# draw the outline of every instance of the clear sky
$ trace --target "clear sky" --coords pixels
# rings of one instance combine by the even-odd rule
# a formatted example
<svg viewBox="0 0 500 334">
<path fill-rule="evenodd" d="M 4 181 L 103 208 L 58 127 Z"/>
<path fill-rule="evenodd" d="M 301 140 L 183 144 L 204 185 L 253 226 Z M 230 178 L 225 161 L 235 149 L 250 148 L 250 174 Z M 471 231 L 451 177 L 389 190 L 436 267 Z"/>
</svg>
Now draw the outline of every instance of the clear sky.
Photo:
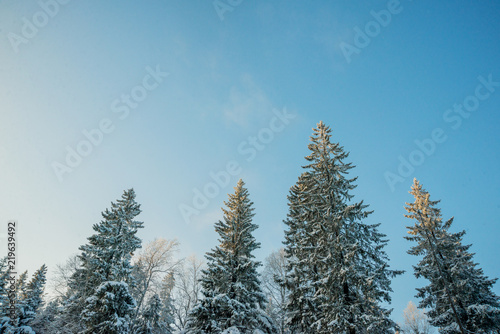
<svg viewBox="0 0 500 334">
<path fill-rule="evenodd" d="M 146 224 L 139 236 L 146 242 L 158 237 L 179 239 L 182 256 L 194 253 L 200 256 L 217 243 L 213 223 L 222 216 L 220 208 L 239 178 L 243 178 L 255 204 L 256 236 L 263 246 L 256 254 L 260 260 L 282 245 L 287 193 L 301 172 L 312 128 L 321 120 L 332 127 L 334 139 L 351 152 L 349 159 L 356 167 L 351 173 L 358 178 L 355 200 L 364 200 L 374 212 L 366 222 L 379 224 L 390 240 L 387 250 L 393 268 L 408 271 L 393 281 L 393 316 L 398 321 L 409 299 L 416 302 L 414 288 L 426 282 L 413 279 L 412 266 L 420 259 L 405 254 L 411 244 L 403 239 L 409 221 L 403 217 L 404 203 L 413 200 L 408 193 L 414 176 L 418 178 L 434 199 L 441 199 L 444 218 L 455 216 L 453 231 L 466 230 L 465 243 L 471 243 L 475 258 L 489 277 L 499 277 L 500 229 L 500 132 L 500 4 L 496 1 L 264 1 L 235 0 L 201 1 L 28 1 L 0 0 L 0 197 L 1 247 L 5 248 L 7 220 L 18 219 L 18 266 L 31 272 L 46 262 L 50 270 L 77 252 L 101 217 L 100 213 L 126 189 L 133 187 L 144 212 L 138 217 Z M 219 175 L 219 184 L 211 183 L 214 175 Z"/>
</svg>

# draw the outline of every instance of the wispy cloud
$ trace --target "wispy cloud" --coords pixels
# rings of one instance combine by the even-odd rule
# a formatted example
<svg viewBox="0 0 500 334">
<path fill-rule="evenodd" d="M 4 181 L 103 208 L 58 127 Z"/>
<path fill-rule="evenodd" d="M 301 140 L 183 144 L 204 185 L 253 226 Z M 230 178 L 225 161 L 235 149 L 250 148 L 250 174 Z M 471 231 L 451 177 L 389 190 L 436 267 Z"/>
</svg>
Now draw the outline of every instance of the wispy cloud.
<svg viewBox="0 0 500 334">
<path fill-rule="evenodd" d="M 232 87 L 229 94 L 228 102 L 224 105 L 223 110 L 225 119 L 242 127 L 248 127 L 254 123 L 264 120 L 268 113 L 273 109 L 273 105 L 267 95 L 255 83 L 251 75 L 247 74 L 243 74 L 240 80 L 240 85 L 237 87 Z"/>
</svg>

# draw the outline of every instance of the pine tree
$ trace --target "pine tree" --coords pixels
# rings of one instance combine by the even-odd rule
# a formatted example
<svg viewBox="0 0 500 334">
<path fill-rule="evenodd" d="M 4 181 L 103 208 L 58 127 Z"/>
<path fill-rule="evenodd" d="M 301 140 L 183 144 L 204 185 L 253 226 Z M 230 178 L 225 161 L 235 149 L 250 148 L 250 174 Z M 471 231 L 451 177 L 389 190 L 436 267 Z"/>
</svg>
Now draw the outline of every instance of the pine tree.
<svg viewBox="0 0 500 334">
<path fill-rule="evenodd" d="M 215 225 L 215 230 L 220 236 L 219 245 L 206 254 L 207 264 L 207 269 L 202 271 L 202 298 L 190 314 L 188 321 L 188 332 L 200 334 L 205 333 L 220 333 L 232 327 L 236 328 L 242 333 L 251 333 L 255 330 L 260 330 L 264 333 L 275 333 L 276 330 L 269 317 L 264 313 L 265 303 L 265 297 L 261 290 L 259 276 L 256 268 L 261 264 L 254 259 L 252 252 L 260 246 L 251 233 L 258 227 L 251 222 L 254 215 L 252 205 L 243 181 L 239 180 L 234 193 L 229 195 L 229 199 L 225 204 L 228 209 L 222 209 L 224 216 L 222 221 L 218 221 Z"/>
<path fill-rule="evenodd" d="M 86 306 L 82 313 L 82 321 L 84 322 L 86 329 L 83 333 L 86 334 L 128 334 L 130 327 L 130 316 L 136 306 L 135 301 L 129 292 L 127 283 L 121 281 L 106 281 L 98 287 L 93 295 L 86 300 Z"/>
<path fill-rule="evenodd" d="M 45 305 L 45 307 L 38 312 L 36 318 L 32 321 L 31 326 L 35 333 L 40 334 L 53 334 L 57 333 L 56 321 L 56 317 L 60 310 L 60 306 L 58 300 L 52 300 Z"/>
<path fill-rule="evenodd" d="M 162 334 L 171 333 L 170 327 L 162 321 L 162 312 L 164 307 L 162 302 L 158 294 L 154 294 L 148 301 L 144 310 L 141 316 L 140 327 L 136 334 Z"/>
<path fill-rule="evenodd" d="M 9 279 L 10 279 L 10 273 L 8 265 L 8 260 L 6 256 L 0 260 L 0 334 L 6 333 L 12 329 L 14 324 L 13 324 L 10 313 L 10 306 L 9 292 L 11 283 Z"/>
<path fill-rule="evenodd" d="M 465 231 L 454 233 L 449 232 L 453 218 L 443 222 L 440 210 L 436 206 L 440 201 L 431 201 L 429 193 L 423 189 L 419 182 L 415 179 L 410 192 L 415 198 L 415 203 L 407 203 L 405 209 L 409 212 L 405 217 L 415 220 L 415 225 L 407 227 L 409 235 L 406 239 L 418 243 L 407 252 L 412 255 L 423 256 L 422 260 L 414 268 L 416 278 L 423 277 L 429 281 L 429 285 L 418 289 L 417 297 L 422 298 L 419 307 L 429 309 L 428 315 L 432 325 L 440 328 L 440 332 L 448 334 L 461 333 L 500 333 L 500 310 L 499 297 L 493 293 L 492 288 L 497 279 L 488 279 L 473 261 L 473 254 L 468 251 L 471 245 L 462 245 L 462 241 Z"/>
<path fill-rule="evenodd" d="M 47 268 L 44 264 L 42 267 L 34 273 L 32 278 L 30 282 L 26 285 L 25 291 L 22 291 L 21 298 L 22 311 L 19 316 L 19 326 L 30 326 L 32 321 L 34 320 L 36 316 L 38 311 L 43 304 L 43 295 L 46 279 Z"/>
<path fill-rule="evenodd" d="M 24 318 L 27 310 L 26 298 L 27 296 L 27 287 L 28 273 L 29 272 L 25 271 L 20 274 L 16 281 L 15 293 L 14 297 L 15 301 L 15 306 L 16 312 L 15 319 L 12 319 L 11 324 L 15 331 L 17 332 L 21 331 L 19 329 L 21 321 L 20 320 Z"/>
<path fill-rule="evenodd" d="M 123 331 L 130 326 L 130 313 L 135 309 L 135 302 L 129 291 L 130 285 L 135 284 L 132 272 L 131 258 L 136 249 L 141 247 L 141 241 L 136 235 L 138 229 L 143 227 L 143 223 L 133 219 L 141 212 L 140 206 L 135 200 L 135 191 L 131 189 L 123 193 L 122 198 L 111 204 L 111 209 L 107 209 L 102 213 L 103 219 L 100 223 L 94 225 L 93 228 L 96 233 L 88 238 L 88 243 L 79 248 L 82 252 L 79 258 L 81 265 L 75 272 L 70 279 L 68 295 L 65 303 L 65 310 L 60 320 L 64 327 L 72 327 L 71 331 L 76 332 L 84 330 L 89 333 L 97 333 L 105 328 L 111 331 L 119 330 Z M 94 308 L 110 308 L 100 315 Z M 116 313 L 110 313 L 113 309 Z"/>
<path fill-rule="evenodd" d="M 389 270 L 388 258 L 383 249 L 387 242 L 384 235 L 378 231 L 379 224 L 369 225 L 362 221 L 372 212 L 366 211 L 367 206 L 362 202 L 353 202 L 352 192 L 356 178 L 347 178 L 350 169 L 355 167 L 345 161 L 349 154 L 337 143 L 331 143 L 331 129 L 321 121 L 314 132 L 309 145 L 310 155 L 305 158 L 308 162 L 297 182 L 291 189 L 288 197 L 289 212 L 285 221 L 286 227 L 284 244 L 288 262 L 285 286 L 290 291 L 287 305 L 288 323 L 293 333 L 391 333 L 396 326 L 389 318 L 391 310 L 383 309 L 380 302 L 390 302 L 390 279 L 402 272 Z"/>
<path fill-rule="evenodd" d="M 23 272 L 16 281 L 15 291 L 5 298 L 2 297 L 4 292 L 7 292 L 6 278 L 11 276 L 6 263 L 3 259 L 0 263 L 0 290 L 2 303 L 0 305 L 0 334 L 35 334 L 31 326 L 34 320 L 43 304 L 43 299 L 42 299 L 46 278 L 47 269 L 45 265 L 35 272 L 30 281 L 27 281 L 28 277 L 27 271 Z M 15 299 L 15 317 L 13 318 L 8 308 L 10 300 L 9 297 Z M 9 286 L 12 283 L 8 282 Z"/>
</svg>

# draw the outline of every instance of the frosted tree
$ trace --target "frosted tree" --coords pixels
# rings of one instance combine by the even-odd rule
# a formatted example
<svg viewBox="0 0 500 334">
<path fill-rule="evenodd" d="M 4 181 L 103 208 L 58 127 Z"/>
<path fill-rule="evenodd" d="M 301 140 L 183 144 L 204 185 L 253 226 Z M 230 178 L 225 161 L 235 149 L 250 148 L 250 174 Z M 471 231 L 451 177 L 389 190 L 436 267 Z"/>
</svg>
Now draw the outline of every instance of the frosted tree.
<svg viewBox="0 0 500 334">
<path fill-rule="evenodd" d="M 19 315 L 19 326 L 30 326 L 32 321 L 34 320 L 36 316 L 38 311 L 43 304 L 43 296 L 46 279 L 47 267 L 44 265 L 34 273 L 32 278 L 21 293 L 21 300 L 20 305 L 22 305 Z"/>
<path fill-rule="evenodd" d="M 469 252 L 470 245 L 463 245 L 462 241 L 465 231 L 454 233 L 449 232 L 453 218 L 443 222 L 440 209 L 436 207 L 439 201 L 432 201 L 428 192 L 422 188 L 419 182 L 415 179 L 410 192 L 415 198 L 414 203 L 406 203 L 407 217 L 415 221 L 415 225 L 408 227 L 408 235 L 405 239 L 418 243 L 407 252 L 412 255 L 423 256 L 422 260 L 414 268 L 416 278 L 423 277 L 429 281 L 429 285 L 418 289 L 417 297 L 422 298 L 419 307 L 429 309 L 427 314 L 432 325 L 440 328 L 440 332 L 448 334 L 461 333 L 500 333 L 500 310 L 499 297 L 493 293 L 492 288 L 497 279 L 488 279 L 473 260 L 473 254 Z"/>
<path fill-rule="evenodd" d="M 68 285 L 71 280 L 71 278 L 77 270 L 81 268 L 80 265 L 79 255 L 75 254 L 69 257 L 64 264 L 58 264 L 52 271 L 51 279 L 48 281 L 50 289 L 54 298 L 59 299 L 64 299 L 68 292 L 69 287 Z"/>
<path fill-rule="evenodd" d="M 229 199 L 225 204 L 228 209 L 223 209 L 223 220 L 216 223 L 214 228 L 219 235 L 219 245 L 206 254 L 207 264 L 207 269 L 202 271 L 202 298 L 190 313 L 188 324 L 188 333 L 220 333 L 232 327 L 243 333 L 251 333 L 255 330 L 260 330 L 264 333 L 275 333 L 276 330 L 270 318 L 264 313 L 265 303 L 265 297 L 261 290 L 259 277 L 257 270 L 260 263 L 254 259 L 252 252 L 260 246 L 251 233 L 257 229 L 257 225 L 252 223 L 253 207 L 243 181 L 239 180 L 234 193 L 229 195 Z"/>
<path fill-rule="evenodd" d="M 135 301 L 129 292 L 127 283 L 120 281 L 106 281 L 100 285 L 90 297 L 85 300 L 86 306 L 82 312 L 82 320 L 85 326 L 85 330 L 81 334 L 126 334 L 130 333 L 130 317 L 136 305 Z"/>
<path fill-rule="evenodd" d="M 35 333 L 40 334 L 54 334 L 58 332 L 56 320 L 56 316 L 60 311 L 60 306 L 58 300 L 52 300 L 45 305 L 45 307 L 38 312 L 36 318 L 32 321 L 31 326 Z"/>
<path fill-rule="evenodd" d="M 173 291 L 175 284 L 175 279 L 174 272 L 171 272 L 165 275 L 160 285 L 159 293 L 159 297 L 162 303 L 162 308 L 160 313 L 160 317 L 161 321 L 165 326 L 168 330 L 168 334 L 173 327 L 175 322 L 175 312 L 173 296 Z"/>
<path fill-rule="evenodd" d="M 188 315 L 192 308 L 197 304 L 201 294 L 201 286 L 200 282 L 202 267 L 204 262 L 198 259 L 194 255 L 187 258 L 182 264 L 180 270 L 176 272 L 175 286 L 172 299 L 174 304 L 173 308 L 175 313 L 175 326 L 180 330 L 185 330 Z"/>
<path fill-rule="evenodd" d="M 134 269 L 133 273 L 137 283 L 134 287 L 132 292 L 134 297 L 137 301 L 137 306 L 134 317 L 134 321 L 142 309 L 144 301 L 153 295 L 159 286 L 162 275 L 168 275 L 174 271 L 179 265 L 179 261 L 173 258 L 178 249 L 179 244 L 177 240 L 168 240 L 160 238 L 154 240 L 146 245 L 140 252 L 135 259 L 134 264 Z"/>
<path fill-rule="evenodd" d="M 13 333 L 20 334 L 35 334 L 31 326 L 43 304 L 43 295 L 46 279 L 47 268 L 44 264 L 40 269 L 35 272 L 29 282 L 27 271 L 23 272 L 18 278 L 16 282 L 15 290 L 11 292 L 10 298 L 14 298 L 15 302 L 15 316 L 13 320 L 11 317 L 12 316 L 7 308 L 9 305 L 9 298 L 6 299 L 7 304 L 0 304 L 0 312 L 0 333 L 4 333 L 9 334 Z M 4 281 L 10 274 L 6 264 L 3 260 L 0 264 L 0 289 Z M 12 283 L 8 282 L 9 286 Z"/>
<path fill-rule="evenodd" d="M 417 309 L 414 303 L 410 301 L 407 306 L 403 313 L 404 323 L 401 327 L 401 333 L 406 334 L 429 334 L 434 333 L 433 327 L 429 324 L 428 318 L 422 310 Z"/>
<path fill-rule="evenodd" d="M 289 212 L 285 221 L 287 228 L 285 232 L 285 250 L 288 263 L 285 286 L 290 291 L 287 307 L 288 323 L 293 333 L 391 333 L 397 325 L 388 318 L 391 311 L 381 306 L 381 302 L 390 302 L 390 279 L 402 272 L 389 269 L 388 258 L 383 249 L 387 242 L 384 235 L 378 231 L 379 224 L 372 225 L 362 222 L 370 213 L 363 202 L 354 202 L 352 192 L 356 178 L 347 178 L 348 173 L 354 166 L 346 162 L 348 155 L 340 145 L 331 141 L 331 129 L 321 121 L 315 129 L 309 145 L 310 155 L 306 157 L 307 164 L 297 182 L 291 189 L 288 197 Z"/>
<path fill-rule="evenodd" d="M 287 260 L 285 256 L 285 250 L 282 248 L 277 251 L 274 251 L 266 258 L 262 275 L 262 287 L 268 302 L 266 309 L 266 313 L 272 318 L 278 329 L 278 334 L 284 334 L 289 332 L 286 323 L 286 305 L 288 297 L 288 291 L 283 283 L 286 278 L 286 274 Z"/>
<path fill-rule="evenodd" d="M 97 333 L 105 329 L 113 333 L 118 329 L 124 333 L 124 328 L 129 328 L 135 305 L 134 299 L 130 294 L 130 287 L 136 285 L 132 273 L 131 259 L 134 252 L 141 247 L 141 241 L 136 235 L 137 231 L 143 227 L 143 223 L 133 219 L 141 212 L 140 206 L 135 200 L 135 191 L 131 189 L 124 192 L 121 198 L 114 203 L 102 213 L 103 220 L 93 226 L 95 233 L 88 238 L 88 243 L 79 248 L 83 252 L 79 255 L 80 265 L 70 279 L 63 317 L 62 325 L 74 332 L 85 331 L 89 333 Z M 95 308 L 108 310 L 103 313 L 97 312 Z"/>
<path fill-rule="evenodd" d="M 134 333 L 136 334 L 166 334 L 172 332 L 170 327 L 166 323 L 162 321 L 162 314 L 164 307 L 162 302 L 158 294 L 153 294 L 147 302 L 143 312 L 142 312 L 140 320 L 140 325 L 139 330 Z"/>
<path fill-rule="evenodd" d="M 9 291 L 11 283 L 9 279 L 10 275 L 7 257 L 3 257 L 5 258 L 0 259 L 0 333 L 7 333 L 7 331 L 11 330 L 13 325 L 9 310 L 10 306 Z"/>
</svg>

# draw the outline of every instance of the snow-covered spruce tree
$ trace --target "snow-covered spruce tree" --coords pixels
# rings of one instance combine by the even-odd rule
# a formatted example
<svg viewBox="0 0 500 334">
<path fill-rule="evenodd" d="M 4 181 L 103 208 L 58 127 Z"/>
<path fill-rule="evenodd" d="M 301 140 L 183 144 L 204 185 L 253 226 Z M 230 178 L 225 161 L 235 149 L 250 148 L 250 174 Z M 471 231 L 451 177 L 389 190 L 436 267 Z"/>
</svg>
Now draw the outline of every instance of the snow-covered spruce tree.
<svg viewBox="0 0 500 334">
<path fill-rule="evenodd" d="M 345 161 L 348 155 L 338 143 L 331 143 L 331 129 L 321 121 L 315 129 L 308 148 L 312 152 L 305 158 L 308 162 L 297 182 L 291 189 L 288 197 L 289 212 L 285 221 L 286 226 L 284 246 L 288 262 L 286 279 L 284 283 L 289 292 L 287 307 L 288 325 L 293 333 L 392 333 L 397 325 L 389 319 L 390 311 L 382 307 L 380 302 L 390 302 L 390 279 L 403 272 L 389 270 L 388 258 L 383 249 L 387 242 L 384 235 L 377 230 L 379 224 L 371 225 L 362 222 L 370 213 L 362 202 L 353 202 L 351 192 L 355 187 L 354 182 L 356 178 L 347 178 L 348 171 L 354 167 Z"/>
<path fill-rule="evenodd" d="M 0 333 L 6 333 L 6 334 L 15 333 L 21 332 L 23 330 L 29 333 L 29 328 L 25 326 L 23 329 L 20 328 L 20 319 L 25 318 L 25 314 L 28 309 L 26 304 L 28 272 L 26 271 L 21 273 L 17 279 L 15 285 L 15 293 L 9 296 L 14 299 L 15 307 L 15 314 L 14 318 L 11 318 L 10 321 L 4 324 L 7 330 L 3 332 L 0 329 Z"/>
<path fill-rule="evenodd" d="M 82 333 L 89 334 L 128 334 L 130 331 L 130 317 L 136 306 L 135 301 L 129 292 L 128 285 L 123 281 L 105 281 L 95 291 L 92 296 L 86 299 L 86 306 L 82 312 L 82 320 L 86 329 Z"/>
<path fill-rule="evenodd" d="M 419 307 L 429 309 L 428 315 L 432 325 L 440 328 L 440 332 L 445 334 L 466 333 L 500 333 L 500 310 L 499 297 L 493 293 L 492 288 L 497 279 L 488 279 L 473 261 L 473 254 L 468 252 L 470 245 L 462 245 L 462 241 L 465 231 L 454 233 L 448 232 L 454 219 L 452 218 L 443 223 L 440 210 L 436 206 L 440 201 L 431 201 L 429 193 L 423 189 L 419 182 L 415 179 L 410 192 L 415 198 L 415 203 L 407 203 L 405 208 L 408 213 L 405 217 L 415 220 L 415 225 L 407 227 L 409 235 L 406 239 L 418 243 L 407 252 L 412 255 L 423 256 L 422 260 L 414 268 L 416 278 L 423 277 L 429 281 L 429 285 L 418 289 L 417 297 L 422 298 Z"/>
<path fill-rule="evenodd" d="M 22 293 L 21 297 L 22 301 L 22 309 L 19 315 L 19 327 L 26 326 L 30 326 L 32 321 L 34 320 L 39 310 L 43 304 L 43 297 L 44 289 L 46 281 L 47 267 L 43 264 L 42 267 L 35 272 L 30 282 L 26 285 L 26 289 Z"/>
<path fill-rule="evenodd" d="M 9 294 L 10 284 L 9 278 L 10 276 L 7 257 L 3 257 L 5 258 L 0 259 L 0 334 L 6 333 L 13 328 L 13 325 L 9 310 L 10 304 Z"/>
<path fill-rule="evenodd" d="M 141 212 L 140 205 L 135 200 L 135 191 L 131 189 L 123 192 L 122 198 L 111 204 L 111 209 L 107 209 L 102 213 L 103 219 L 100 223 L 94 224 L 93 228 L 96 233 L 88 238 L 88 243 L 79 248 L 83 252 L 79 256 L 80 266 L 71 277 L 69 284 L 68 295 L 64 305 L 65 310 L 60 320 L 63 327 L 70 328 L 70 332 L 99 333 L 128 333 L 131 313 L 135 307 L 135 302 L 129 291 L 129 286 L 134 284 L 134 279 L 132 273 L 131 257 L 136 250 L 141 247 L 141 241 L 136 235 L 138 229 L 143 227 L 143 223 L 133 219 Z"/>
<path fill-rule="evenodd" d="M 38 312 L 36 318 L 32 321 L 31 326 L 35 333 L 40 334 L 53 334 L 57 333 L 56 320 L 57 315 L 60 311 L 59 307 L 60 307 L 58 300 L 52 300 L 45 305 L 45 307 Z"/>
<path fill-rule="evenodd" d="M 172 333 L 171 328 L 166 324 L 162 320 L 162 312 L 164 307 L 162 302 L 158 294 L 154 294 L 154 295 L 150 297 L 145 306 L 144 310 L 141 315 L 139 323 L 139 327 L 135 334 L 163 334 Z"/>
<path fill-rule="evenodd" d="M 31 326 L 34 320 L 43 303 L 42 299 L 46 278 L 47 267 L 44 264 L 40 269 L 36 271 L 31 280 L 27 282 L 28 275 L 26 271 L 19 276 L 16 282 L 15 292 L 10 297 L 15 299 L 15 319 L 12 319 L 9 311 L 5 306 L 9 305 L 2 302 L 0 309 L 2 313 L 0 317 L 0 333 L 4 334 L 9 334 L 13 333 L 20 334 L 35 334 Z M 0 263 L 0 287 L 5 278 L 10 274 L 5 263 Z M 10 301 L 7 298 L 7 303 Z"/>
<path fill-rule="evenodd" d="M 257 330 L 267 333 L 275 333 L 276 329 L 271 320 L 264 312 L 265 304 L 265 297 L 261 290 L 259 276 L 257 270 L 260 263 L 254 259 L 252 252 L 260 246 L 251 233 L 258 227 L 252 223 L 253 208 L 243 181 L 239 179 L 234 194 L 229 194 L 229 199 L 225 204 L 228 209 L 223 209 L 223 220 L 216 223 L 214 228 L 220 237 L 219 245 L 206 254 L 207 264 L 207 269 L 202 271 L 202 297 L 189 314 L 187 327 L 190 334 L 220 333 L 232 327 L 243 333 L 253 333 Z"/>
</svg>

